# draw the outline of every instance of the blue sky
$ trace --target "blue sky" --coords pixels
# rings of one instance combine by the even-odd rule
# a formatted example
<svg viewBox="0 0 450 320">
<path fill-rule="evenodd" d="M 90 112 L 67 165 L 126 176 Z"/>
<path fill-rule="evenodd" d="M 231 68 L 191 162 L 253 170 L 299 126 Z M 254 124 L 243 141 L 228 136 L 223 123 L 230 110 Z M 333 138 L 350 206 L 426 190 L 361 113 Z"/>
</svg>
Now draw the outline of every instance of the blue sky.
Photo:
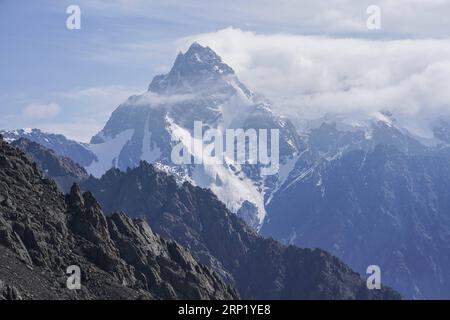
<svg viewBox="0 0 450 320">
<path fill-rule="evenodd" d="M 273 60 L 273 56 L 296 56 L 295 52 L 271 52 L 271 43 L 298 43 L 299 48 L 315 39 L 314 46 L 350 46 L 365 48 L 373 43 L 375 50 L 386 50 L 386 46 L 379 43 L 386 42 L 399 53 L 396 59 L 403 60 L 401 55 L 409 51 L 408 45 L 425 45 L 432 58 L 419 63 L 425 75 L 429 75 L 430 66 L 447 62 L 442 55 L 447 54 L 449 20 L 450 6 L 448 1 L 433 0 L 425 1 L 414 0 L 378 1 L 383 11 L 383 29 L 371 33 L 365 26 L 367 6 L 375 1 L 291 1 L 287 0 L 273 1 L 210 1 L 184 0 L 151 1 L 135 0 L 90 1 L 0 0 L 0 74 L 0 129 L 28 127 L 37 127 L 45 130 L 63 133 L 73 138 L 86 141 L 101 128 L 111 112 L 129 95 L 145 90 L 154 75 L 168 71 L 178 51 L 185 48 L 191 41 L 199 40 L 217 50 L 248 83 L 281 104 L 294 92 L 308 93 L 305 89 L 316 92 L 318 88 L 308 85 L 316 81 L 321 88 L 325 80 L 316 73 L 330 72 L 332 79 L 349 78 L 344 74 L 339 74 L 344 68 L 333 64 L 332 56 L 320 56 L 319 52 L 305 53 L 300 61 L 313 61 L 308 70 L 308 83 L 303 79 L 288 78 L 289 83 L 303 83 L 301 88 L 289 86 L 289 90 L 278 96 L 272 93 L 284 90 L 275 81 L 262 83 L 257 81 L 262 72 L 267 72 L 269 63 L 272 69 L 292 69 L 287 64 L 292 58 Z M 81 30 L 68 30 L 65 25 L 67 17 L 66 9 L 71 3 L 81 7 Z M 313 67 L 319 57 L 324 63 L 323 67 Z M 380 63 L 378 69 L 374 71 L 378 78 L 384 64 Z M 404 75 L 400 73 L 389 76 L 391 80 Z M 444 96 L 438 104 L 447 104 Z M 260 50 L 268 52 L 267 56 L 261 56 Z M 331 85 L 325 90 L 335 90 Z M 335 44 L 334 39 L 343 40 Z M 443 47 L 443 54 L 437 52 Z M 357 42 L 344 42 L 350 39 Z"/>
</svg>

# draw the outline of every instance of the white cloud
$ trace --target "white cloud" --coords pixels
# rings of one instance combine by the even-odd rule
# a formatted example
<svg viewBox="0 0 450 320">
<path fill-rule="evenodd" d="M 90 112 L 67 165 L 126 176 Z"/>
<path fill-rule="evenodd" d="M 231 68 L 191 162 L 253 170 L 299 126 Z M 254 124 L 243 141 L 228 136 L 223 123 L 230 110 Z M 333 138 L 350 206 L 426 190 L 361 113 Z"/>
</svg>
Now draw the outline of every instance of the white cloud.
<svg viewBox="0 0 450 320">
<path fill-rule="evenodd" d="M 188 101 L 193 99 L 194 95 L 188 94 L 162 95 L 152 92 L 146 92 L 146 93 L 138 97 L 136 101 L 133 101 L 133 105 L 140 107 L 163 108 L 169 108 L 175 104 Z"/>
<path fill-rule="evenodd" d="M 60 113 L 61 109 L 59 105 L 55 103 L 43 104 L 38 104 L 35 103 L 27 105 L 23 111 L 23 115 L 28 118 L 37 119 L 48 119 L 54 117 Z"/>
<path fill-rule="evenodd" d="M 241 80 L 251 88 L 265 95 L 274 102 L 280 113 L 287 113 L 299 117 L 316 117 L 329 113 L 342 113 L 360 111 L 371 113 L 383 109 L 387 109 L 406 114 L 413 114 L 429 111 L 450 112 L 450 91 L 446 87 L 450 80 L 450 39 L 376 40 L 278 34 L 264 35 L 233 28 L 227 28 L 220 31 L 192 36 L 179 41 L 180 49 L 185 49 L 193 40 L 209 46 L 222 56 L 223 60 L 234 68 Z"/>
</svg>

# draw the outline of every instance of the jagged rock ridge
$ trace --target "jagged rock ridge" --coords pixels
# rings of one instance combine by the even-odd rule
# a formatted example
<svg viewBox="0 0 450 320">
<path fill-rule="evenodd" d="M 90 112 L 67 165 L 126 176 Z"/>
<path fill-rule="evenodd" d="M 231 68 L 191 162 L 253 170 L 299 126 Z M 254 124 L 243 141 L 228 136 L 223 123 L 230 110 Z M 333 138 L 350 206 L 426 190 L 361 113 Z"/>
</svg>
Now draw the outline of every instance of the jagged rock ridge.
<svg viewBox="0 0 450 320">
<path fill-rule="evenodd" d="M 190 250 L 198 260 L 219 272 L 225 280 L 235 285 L 241 296 L 246 299 L 397 299 L 399 295 L 387 287 L 380 290 L 368 290 L 364 280 L 336 258 L 322 250 L 302 249 L 292 246 L 285 246 L 271 239 L 264 239 L 247 226 L 243 221 L 225 207 L 210 190 L 194 186 L 188 183 L 178 185 L 175 179 L 142 161 L 137 168 L 122 172 L 117 169 L 111 169 L 100 180 L 92 177 L 83 183 L 83 188 L 92 191 L 106 212 L 125 211 L 135 217 L 145 218 L 156 232 L 166 238 L 174 240 Z"/>
<path fill-rule="evenodd" d="M 232 288 L 224 284 L 217 275 L 195 261 L 189 252 L 172 241 L 167 241 L 152 232 L 147 223 L 141 220 L 133 220 L 122 213 L 115 213 L 108 217 L 104 216 L 98 203 L 89 191 L 82 195 L 77 185 L 73 186 L 70 193 L 66 196 L 59 192 L 55 183 L 42 175 L 36 164 L 31 162 L 23 152 L 0 139 L 0 295 L 5 298 L 44 299 L 234 299 L 239 297 Z M 66 289 L 66 268 L 71 265 L 80 266 L 82 273 L 82 290 L 74 291 Z"/>
</svg>

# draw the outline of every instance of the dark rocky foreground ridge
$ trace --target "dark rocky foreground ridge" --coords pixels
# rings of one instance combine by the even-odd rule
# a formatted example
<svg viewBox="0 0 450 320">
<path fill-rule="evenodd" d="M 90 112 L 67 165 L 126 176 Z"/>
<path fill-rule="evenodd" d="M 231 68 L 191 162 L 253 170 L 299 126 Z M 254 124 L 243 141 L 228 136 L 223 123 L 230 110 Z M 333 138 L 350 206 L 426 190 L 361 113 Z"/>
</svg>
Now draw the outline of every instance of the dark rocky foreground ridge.
<svg viewBox="0 0 450 320">
<path fill-rule="evenodd" d="M 135 217 L 142 217 L 152 224 L 154 230 L 168 239 L 173 239 L 190 250 L 197 259 L 222 274 L 222 278 L 195 261 L 191 254 L 172 241 L 167 241 L 154 233 L 143 220 L 132 220 L 122 213 L 113 213 L 109 218 L 103 215 L 99 205 L 90 192 L 82 194 L 76 185 L 65 198 L 58 190 L 54 182 L 42 176 L 37 167 L 23 153 L 0 140 L 0 295 L 0 299 L 142 299 L 146 298 L 167 299 L 230 299 L 238 297 L 237 293 L 225 285 L 221 278 L 234 285 L 244 298 L 283 299 L 396 299 L 401 297 L 389 288 L 369 291 L 360 277 L 336 258 L 321 250 L 300 249 L 292 246 L 286 247 L 273 240 L 260 237 L 233 214 L 209 191 L 187 184 L 178 186 L 173 178 L 143 162 L 138 168 L 126 173 L 111 169 L 100 181 L 92 178 L 82 186 L 92 188 L 104 204 L 106 210 L 114 212 L 116 207 L 128 208 Z M 73 264 L 80 265 L 83 275 L 83 288 L 80 292 L 67 290 L 65 268 Z"/>
<path fill-rule="evenodd" d="M 43 176 L 38 167 L 22 151 L 4 142 L 0 135 L 0 299 L 233 299 L 238 298 L 237 293 L 220 279 L 218 275 L 196 262 L 189 252 L 173 241 L 168 241 L 153 233 L 147 223 L 142 220 L 133 220 L 122 213 L 115 213 L 108 217 L 104 216 L 98 203 L 89 191 L 82 195 L 77 185 L 72 186 L 71 193 L 65 196 L 59 192 L 55 182 Z M 81 268 L 82 278 L 82 289 L 74 291 L 67 289 L 66 284 L 67 279 L 66 268 L 71 265 L 77 265 Z"/>
<path fill-rule="evenodd" d="M 380 290 L 368 290 L 365 282 L 357 274 L 335 257 L 322 250 L 303 249 L 292 246 L 285 246 L 272 239 L 265 239 L 247 227 L 243 221 L 225 207 L 210 190 L 196 187 L 188 183 L 177 185 L 175 179 L 142 161 L 139 167 L 123 172 L 117 169 L 110 170 L 100 179 L 90 178 L 82 184 L 83 189 L 92 191 L 106 212 L 124 211 L 134 217 L 146 218 L 153 230 L 165 238 L 174 240 L 187 248 L 201 262 L 216 270 L 227 281 L 235 286 L 243 299 L 397 299 L 401 297 L 394 291 L 385 287 Z"/>
</svg>

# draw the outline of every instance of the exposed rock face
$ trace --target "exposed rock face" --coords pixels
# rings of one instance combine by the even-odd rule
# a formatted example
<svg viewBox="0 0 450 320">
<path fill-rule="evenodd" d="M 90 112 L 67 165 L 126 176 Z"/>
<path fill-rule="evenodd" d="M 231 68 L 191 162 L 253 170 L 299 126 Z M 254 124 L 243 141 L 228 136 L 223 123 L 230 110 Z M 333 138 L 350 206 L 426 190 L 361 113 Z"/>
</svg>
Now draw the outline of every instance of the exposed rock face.
<svg viewBox="0 0 450 320">
<path fill-rule="evenodd" d="M 36 163 L 46 176 L 51 177 L 57 184 L 60 189 L 65 192 L 68 192 L 73 183 L 78 183 L 88 178 L 88 175 L 85 169 L 67 157 L 60 156 L 53 151 L 37 143 L 25 138 L 21 138 L 11 143 L 11 144 L 18 147 L 30 157 L 32 161 Z"/>
<path fill-rule="evenodd" d="M 122 213 L 116 213 L 109 217 L 104 216 L 97 201 L 89 192 L 82 195 L 77 185 L 72 186 L 70 193 L 66 196 L 59 192 L 55 183 L 42 175 L 36 164 L 31 162 L 25 154 L 0 139 L 0 278 L 5 282 L 0 282 L 0 297 L 10 299 L 22 298 L 27 299 L 233 299 L 238 297 L 235 291 L 221 281 L 219 277 L 195 261 L 190 253 L 172 241 L 167 241 L 154 234 L 146 222 L 139 220 L 133 220 Z M 71 291 L 66 288 L 67 275 L 64 273 L 69 265 L 78 265 L 82 273 L 82 290 Z"/>
<path fill-rule="evenodd" d="M 323 248 L 339 257 L 357 271 L 364 272 L 368 265 L 375 264 L 381 266 L 383 283 L 390 285 L 409 298 L 426 298 L 443 299 L 450 297 L 450 249 L 450 208 L 448 191 L 450 187 L 450 157 L 438 154 L 420 155 L 408 155 L 392 146 L 379 146 L 370 151 L 355 150 L 327 163 L 316 166 L 312 172 L 275 195 L 268 208 L 270 222 L 263 226 L 261 232 L 287 243 L 300 246 Z"/>
<path fill-rule="evenodd" d="M 419 140 L 398 124 L 393 116 L 387 112 L 368 119 L 357 119 L 331 116 L 315 128 L 305 133 L 308 143 L 307 151 L 300 156 L 291 171 L 266 203 L 267 218 L 260 231 L 263 236 L 272 237 L 283 243 L 304 247 L 321 248 L 337 256 L 357 272 L 364 273 L 368 265 L 378 265 L 381 269 L 383 283 L 397 289 L 404 297 L 420 299 L 448 299 L 450 295 L 450 231 L 449 206 L 450 172 L 448 164 L 450 160 L 450 148 L 445 143 L 448 127 L 444 120 L 437 122 L 434 128 L 435 139 L 427 141 Z"/>
<path fill-rule="evenodd" d="M 285 246 L 271 239 L 264 239 L 246 226 L 244 222 L 224 206 L 210 190 L 195 187 L 188 183 L 178 185 L 173 177 L 155 169 L 143 161 L 138 168 L 122 172 L 114 168 L 98 180 L 92 177 L 83 184 L 83 188 L 92 191 L 107 212 L 119 211 L 123 210 L 135 217 L 145 217 L 155 231 L 164 237 L 175 240 L 192 252 L 197 259 L 218 271 L 224 279 L 234 284 L 243 298 L 250 299 L 392 299 L 399 298 L 398 294 L 387 287 L 380 290 L 368 290 L 360 276 L 334 257 L 321 250 L 302 249 L 291 246 Z"/>
<path fill-rule="evenodd" d="M 22 300 L 22 298 L 20 294 L 17 289 L 13 286 L 6 285 L 1 279 L 0 282 L 0 300 Z"/>
</svg>

